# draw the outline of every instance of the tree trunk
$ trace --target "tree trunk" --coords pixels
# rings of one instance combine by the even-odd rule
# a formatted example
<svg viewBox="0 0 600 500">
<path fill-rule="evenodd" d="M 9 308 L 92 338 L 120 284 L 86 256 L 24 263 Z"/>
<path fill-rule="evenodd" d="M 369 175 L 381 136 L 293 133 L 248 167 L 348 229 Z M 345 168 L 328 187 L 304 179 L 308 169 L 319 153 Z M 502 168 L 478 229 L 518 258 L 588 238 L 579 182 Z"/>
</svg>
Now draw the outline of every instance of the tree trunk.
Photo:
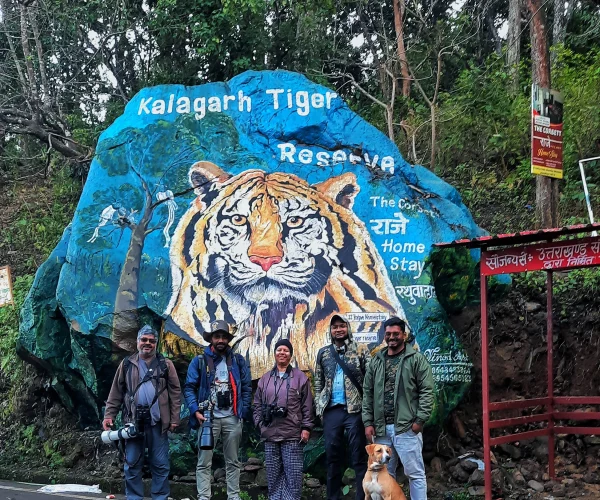
<svg viewBox="0 0 600 500">
<path fill-rule="evenodd" d="M 141 258 L 148 226 L 152 217 L 153 211 L 152 196 L 149 187 L 144 179 L 138 171 L 132 168 L 133 172 L 137 175 L 142 185 L 145 195 L 144 212 L 139 222 L 135 225 L 130 225 L 131 231 L 131 237 L 129 246 L 121 273 L 115 301 L 112 340 L 119 347 L 133 353 L 137 348 L 137 332 L 139 328 L 138 319 L 138 288 Z"/>
<path fill-rule="evenodd" d="M 397 46 L 397 52 L 401 67 L 402 80 L 402 95 L 405 97 L 409 97 L 410 93 L 410 77 L 406 55 L 404 40 L 403 24 L 405 5 L 404 0 L 393 0 L 395 30 Z"/>
<path fill-rule="evenodd" d="M 562 44 L 565 40 L 567 25 L 571 17 L 573 11 L 574 3 L 572 0 L 567 3 L 566 9 L 565 6 L 564 0 L 554 0 L 554 17 L 553 30 L 552 45 Z M 556 57 L 556 53 L 552 52 L 552 64 Z"/>
<path fill-rule="evenodd" d="M 0 9 L 2 12 L 0 23 L 3 27 L 3 31 L 5 34 L 9 45 L 9 49 L 17 72 L 22 89 L 25 94 L 28 94 L 28 86 L 18 58 L 17 53 L 10 30 L 9 24 L 7 19 L 9 11 L 6 5 L 6 0 L 0 0 Z"/>
<path fill-rule="evenodd" d="M 139 327 L 138 322 L 138 292 L 139 270 L 145 238 L 146 224 L 140 223 L 133 228 L 130 243 L 120 277 L 119 286 L 116 296 L 113 323 L 113 342 L 119 347 L 131 352 L 136 351 L 136 338 Z"/>
<path fill-rule="evenodd" d="M 435 166 L 436 154 L 436 106 L 435 102 L 430 103 L 431 123 L 431 157 L 429 169 L 433 170 Z"/>
<path fill-rule="evenodd" d="M 37 91 L 37 84 L 34 71 L 33 63 L 33 59 L 30 48 L 28 32 L 26 11 L 27 7 L 21 3 L 20 8 L 20 16 L 21 38 L 22 47 L 29 83 L 30 96 L 32 96 L 36 99 L 38 98 Z"/>
<path fill-rule="evenodd" d="M 550 89 L 551 85 L 550 74 L 550 62 L 548 46 L 546 17 L 541 0 L 527 0 L 528 9 L 532 17 L 531 26 L 532 68 L 533 83 L 537 83 L 540 86 Z M 542 228 L 558 227 L 558 185 L 557 180 L 539 174 L 536 179 L 536 212 L 538 220 Z"/>
<path fill-rule="evenodd" d="M 513 93 L 518 92 L 519 82 L 519 72 L 518 68 L 520 60 L 520 43 L 521 21 L 521 15 L 520 6 L 521 0 L 509 0 L 508 28 L 507 39 L 507 63 L 511 76 Z"/>
<path fill-rule="evenodd" d="M 495 25 L 494 14 L 489 8 L 486 13 L 486 19 L 491 36 L 493 40 L 496 54 L 500 57 L 502 54 L 502 42 Z"/>
<path fill-rule="evenodd" d="M 51 95 L 46 74 L 45 63 L 40 33 L 37 21 L 37 10 L 38 6 L 37 1 L 32 4 L 33 10 L 29 10 L 29 18 L 34 36 L 38 60 L 38 64 L 42 88 L 44 105 L 49 107 L 51 104 Z"/>
</svg>

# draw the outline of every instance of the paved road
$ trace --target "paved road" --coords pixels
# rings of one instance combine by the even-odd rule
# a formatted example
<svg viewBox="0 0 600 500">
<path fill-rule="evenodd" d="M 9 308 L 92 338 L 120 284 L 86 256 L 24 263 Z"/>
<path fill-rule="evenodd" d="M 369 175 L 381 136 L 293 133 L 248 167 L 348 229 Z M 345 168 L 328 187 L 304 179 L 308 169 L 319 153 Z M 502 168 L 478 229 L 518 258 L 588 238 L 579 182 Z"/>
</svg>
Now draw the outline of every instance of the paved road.
<svg viewBox="0 0 600 500">
<path fill-rule="evenodd" d="M 0 481 L 0 500 L 51 500 L 54 498 L 64 498 L 75 499 L 92 500 L 106 497 L 107 493 L 98 494 L 84 493 L 64 493 L 48 494 L 35 491 L 44 485 L 38 484 L 24 483 L 5 481 Z M 125 498 L 123 495 L 116 495 L 116 499 L 121 500 Z"/>
</svg>

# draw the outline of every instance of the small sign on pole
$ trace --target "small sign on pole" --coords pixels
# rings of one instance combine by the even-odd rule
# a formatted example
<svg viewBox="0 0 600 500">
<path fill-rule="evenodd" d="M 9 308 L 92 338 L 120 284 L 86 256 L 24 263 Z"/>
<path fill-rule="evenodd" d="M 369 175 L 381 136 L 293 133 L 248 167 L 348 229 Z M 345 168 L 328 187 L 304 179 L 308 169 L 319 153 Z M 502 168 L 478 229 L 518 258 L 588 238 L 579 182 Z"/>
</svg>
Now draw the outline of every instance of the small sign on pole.
<svg viewBox="0 0 600 500">
<path fill-rule="evenodd" d="M 4 267 L 0 267 L 0 307 L 2 307 L 10 304 L 14 305 L 12 282 L 10 270 L 9 265 Z"/>
<path fill-rule="evenodd" d="M 557 91 L 541 87 L 534 83 L 532 87 L 531 156 L 531 173 L 559 179 L 563 179 L 563 100 L 561 94 Z"/>
</svg>

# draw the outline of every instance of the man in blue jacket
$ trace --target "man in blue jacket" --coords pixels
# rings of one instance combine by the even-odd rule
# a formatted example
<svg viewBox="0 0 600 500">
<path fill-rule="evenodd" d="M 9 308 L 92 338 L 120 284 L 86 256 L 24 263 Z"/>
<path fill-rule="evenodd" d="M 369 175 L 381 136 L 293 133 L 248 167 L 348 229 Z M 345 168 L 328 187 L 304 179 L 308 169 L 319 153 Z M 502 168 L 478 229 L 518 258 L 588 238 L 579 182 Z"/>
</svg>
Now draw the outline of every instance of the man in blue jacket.
<svg viewBox="0 0 600 500">
<path fill-rule="evenodd" d="M 207 407 L 213 411 L 213 432 L 215 444 L 221 436 L 226 467 L 227 497 L 231 500 L 239 500 L 239 482 L 241 466 L 239 459 L 239 449 L 242 433 L 243 419 L 251 416 L 251 374 L 244 358 L 239 354 L 234 354 L 229 344 L 233 337 L 226 321 L 215 321 L 212 325 L 212 331 L 204 333 L 203 338 L 211 344 L 205 348 L 204 353 L 195 357 L 189 365 L 184 391 L 185 400 L 190 411 L 190 422 L 193 428 L 197 428 L 205 419 L 203 413 Z M 198 500 L 209 500 L 211 496 L 211 475 L 213 450 L 199 450 L 196 473 L 198 496 Z"/>
</svg>

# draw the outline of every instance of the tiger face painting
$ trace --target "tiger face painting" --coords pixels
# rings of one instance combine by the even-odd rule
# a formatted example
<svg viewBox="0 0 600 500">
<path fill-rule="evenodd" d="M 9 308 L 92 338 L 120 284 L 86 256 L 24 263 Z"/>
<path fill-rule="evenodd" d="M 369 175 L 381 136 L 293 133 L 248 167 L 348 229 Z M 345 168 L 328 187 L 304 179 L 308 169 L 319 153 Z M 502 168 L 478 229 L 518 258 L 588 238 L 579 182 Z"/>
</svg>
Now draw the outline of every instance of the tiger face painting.
<svg viewBox="0 0 600 500">
<path fill-rule="evenodd" d="M 173 292 L 167 312 L 167 330 L 203 343 L 202 335 L 214 320 L 221 319 L 237 326 L 237 351 L 249 358 L 254 379 L 273 366 L 272 348 L 280 337 L 288 337 L 293 344 L 300 369 L 313 369 L 317 350 L 330 342 L 328 327 L 334 312 L 384 312 L 405 317 L 379 255 L 363 223 L 351 210 L 359 188 L 354 173 L 346 173 L 312 186 L 295 175 L 249 170 L 232 177 L 211 162 L 199 162 L 192 166 L 188 176 L 197 196 L 179 222 L 170 246 L 170 255 L 173 277 Z M 361 332 L 376 331 L 380 323 L 363 323 L 354 328 Z"/>
</svg>

